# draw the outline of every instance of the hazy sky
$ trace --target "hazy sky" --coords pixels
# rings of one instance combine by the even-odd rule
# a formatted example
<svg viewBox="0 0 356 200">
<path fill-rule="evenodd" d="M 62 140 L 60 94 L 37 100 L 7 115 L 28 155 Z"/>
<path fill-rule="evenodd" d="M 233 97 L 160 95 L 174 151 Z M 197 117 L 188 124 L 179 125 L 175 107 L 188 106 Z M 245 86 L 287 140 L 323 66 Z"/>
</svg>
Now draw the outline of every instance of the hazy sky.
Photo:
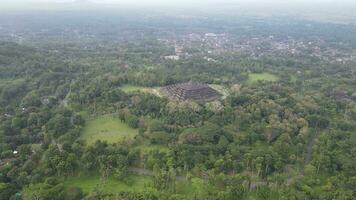
<svg viewBox="0 0 356 200">
<path fill-rule="evenodd" d="M 346 17 L 356 22 L 356 0 L 0 0 L 0 11 L 24 10 L 29 9 L 45 10 L 62 9 L 94 9 L 102 7 L 106 7 L 113 8 L 117 7 L 122 8 L 126 8 L 124 6 L 144 8 L 146 11 L 148 6 L 158 8 L 166 8 L 161 10 L 168 12 L 169 8 L 185 8 L 181 10 L 189 10 L 192 14 L 196 10 L 211 10 L 218 11 L 221 13 L 235 13 L 261 15 L 283 15 L 304 16 L 316 18 L 324 18 L 343 19 Z"/>
<path fill-rule="evenodd" d="M 267 4 L 271 3 L 286 4 L 324 4 L 336 4 L 334 5 L 343 4 L 356 4 L 356 0 L 1 0 L 0 5 L 14 5 L 34 3 L 44 3 L 42 2 L 51 3 L 60 3 L 83 2 L 92 2 L 104 4 L 115 4 L 138 5 L 173 5 L 194 4 L 231 4 L 235 3 L 254 4 Z"/>
<path fill-rule="evenodd" d="M 229 5 L 234 4 L 254 6 L 273 5 L 304 6 L 324 6 L 328 5 L 343 6 L 341 5 L 348 6 L 352 5 L 356 6 L 356 0 L 0 0 L 0 7 L 4 8 L 9 7 L 15 8 L 18 7 L 24 7 L 30 5 L 40 5 L 44 3 L 47 5 L 53 3 L 51 4 L 79 3 L 83 3 L 108 4 L 127 5 L 152 6 L 181 6 L 200 5 L 204 6 L 213 5 Z"/>
</svg>

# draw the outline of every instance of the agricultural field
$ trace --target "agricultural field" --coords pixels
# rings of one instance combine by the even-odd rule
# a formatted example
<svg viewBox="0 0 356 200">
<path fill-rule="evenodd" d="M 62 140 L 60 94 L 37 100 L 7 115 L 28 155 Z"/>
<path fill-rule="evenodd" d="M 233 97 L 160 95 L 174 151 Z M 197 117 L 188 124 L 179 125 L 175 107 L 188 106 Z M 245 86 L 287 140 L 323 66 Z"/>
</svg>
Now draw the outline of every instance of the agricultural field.
<svg viewBox="0 0 356 200">
<path fill-rule="evenodd" d="M 259 81 L 267 81 L 274 82 L 279 80 L 279 77 L 273 74 L 269 73 L 250 73 L 248 76 L 248 78 L 247 83 L 252 84 L 257 83 Z"/>
<path fill-rule="evenodd" d="M 106 141 L 109 143 L 115 143 L 120 141 L 126 139 L 132 138 L 137 135 L 138 131 L 138 130 L 131 128 L 127 125 L 124 123 L 120 121 L 120 119 L 110 116 L 103 116 L 87 122 L 82 132 L 81 137 L 83 139 L 89 144 L 93 144 L 96 140 Z"/>
</svg>

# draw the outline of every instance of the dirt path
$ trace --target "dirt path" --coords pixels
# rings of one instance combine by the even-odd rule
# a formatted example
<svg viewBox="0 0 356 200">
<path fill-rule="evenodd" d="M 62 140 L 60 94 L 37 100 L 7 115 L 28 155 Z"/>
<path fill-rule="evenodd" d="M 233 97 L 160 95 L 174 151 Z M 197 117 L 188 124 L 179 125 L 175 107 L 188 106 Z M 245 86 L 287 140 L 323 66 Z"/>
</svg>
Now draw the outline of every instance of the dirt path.
<svg viewBox="0 0 356 200">
<path fill-rule="evenodd" d="M 316 131 L 316 132 L 311 138 L 308 144 L 307 145 L 305 158 L 304 162 L 304 166 L 308 164 L 309 164 L 312 159 L 313 151 L 313 149 L 316 139 L 319 135 L 319 131 Z"/>
<path fill-rule="evenodd" d="M 310 139 L 307 145 L 304 159 L 304 163 L 302 165 L 301 172 L 300 170 L 299 174 L 289 177 L 286 181 L 286 184 L 289 185 L 295 181 L 295 180 L 304 176 L 304 169 L 305 165 L 309 164 L 311 162 L 313 153 L 313 148 L 315 144 L 316 140 L 320 134 L 320 131 L 316 131 L 315 133 Z"/>
<path fill-rule="evenodd" d="M 70 84 L 69 90 L 65 97 L 62 101 L 62 105 L 65 107 L 68 107 L 68 103 L 69 99 L 68 101 L 70 95 L 72 91 L 72 86 L 74 83 L 73 79 Z"/>
</svg>

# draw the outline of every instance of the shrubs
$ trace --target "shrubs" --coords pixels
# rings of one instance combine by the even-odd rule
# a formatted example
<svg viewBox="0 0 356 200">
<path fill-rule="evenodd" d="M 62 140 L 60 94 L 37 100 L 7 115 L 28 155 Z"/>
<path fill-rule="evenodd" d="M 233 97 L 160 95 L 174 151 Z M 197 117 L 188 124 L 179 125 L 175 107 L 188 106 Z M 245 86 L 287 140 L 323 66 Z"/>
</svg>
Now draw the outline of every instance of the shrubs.
<svg viewBox="0 0 356 200">
<path fill-rule="evenodd" d="M 127 124 L 132 128 L 138 128 L 139 122 L 139 118 L 134 115 L 129 115 L 126 120 L 127 120 Z"/>
<path fill-rule="evenodd" d="M 68 200 L 75 200 L 82 199 L 83 197 L 83 193 L 81 189 L 82 188 L 74 187 L 70 187 L 65 190 L 65 199 Z"/>
</svg>

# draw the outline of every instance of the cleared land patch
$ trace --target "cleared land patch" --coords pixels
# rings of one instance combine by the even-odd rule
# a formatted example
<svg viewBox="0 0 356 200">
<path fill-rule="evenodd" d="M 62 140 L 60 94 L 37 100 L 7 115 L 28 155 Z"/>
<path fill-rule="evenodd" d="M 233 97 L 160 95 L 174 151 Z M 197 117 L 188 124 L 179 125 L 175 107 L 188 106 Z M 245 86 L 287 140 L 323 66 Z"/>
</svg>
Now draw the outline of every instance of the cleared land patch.
<svg viewBox="0 0 356 200">
<path fill-rule="evenodd" d="M 149 90 L 149 88 L 140 86 L 129 85 L 125 85 L 121 87 L 121 90 L 128 93 L 133 92 L 135 92 L 140 91 L 145 92 Z"/>
<path fill-rule="evenodd" d="M 248 76 L 248 81 L 246 81 L 250 84 L 257 83 L 259 81 L 272 81 L 270 82 L 278 81 L 279 79 L 279 77 L 273 74 L 269 73 L 250 73 Z"/>
<path fill-rule="evenodd" d="M 88 193 L 92 190 L 97 189 L 101 191 L 114 194 L 120 192 L 141 192 L 147 190 L 145 189 L 152 190 L 153 188 L 153 177 L 151 176 L 132 174 L 124 178 L 126 180 L 120 180 L 110 175 L 107 180 L 103 181 L 99 175 L 87 175 L 75 176 L 67 178 L 64 182 L 64 187 L 78 187 L 82 189 L 84 193 Z M 203 195 L 203 191 L 204 183 L 202 179 L 198 178 L 193 178 L 191 182 L 184 180 L 176 180 L 176 193 L 185 195 L 189 199 L 195 196 Z"/>
<path fill-rule="evenodd" d="M 165 152 L 168 153 L 170 151 L 168 147 L 163 145 L 156 145 L 148 144 L 144 144 L 139 146 L 134 147 L 134 148 L 139 150 L 143 153 L 148 153 L 148 152 L 157 150 L 161 152 Z"/>
<path fill-rule="evenodd" d="M 81 137 L 82 139 L 86 140 L 88 144 L 92 144 L 98 140 L 105 141 L 109 143 L 113 143 L 126 139 L 132 138 L 137 135 L 138 131 L 137 129 L 133 129 L 128 126 L 127 124 L 123 123 L 120 119 L 110 116 L 103 116 L 87 122 L 82 132 Z"/>
<path fill-rule="evenodd" d="M 127 93 L 140 92 L 149 93 L 159 96 L 161 96 L 159 92 L 159 88 L 153 87 L 154 88 L 139 86 L 129 85 L 125 85 L 119 88 L 121 89 L 121 90 Z"/>
</svg>

